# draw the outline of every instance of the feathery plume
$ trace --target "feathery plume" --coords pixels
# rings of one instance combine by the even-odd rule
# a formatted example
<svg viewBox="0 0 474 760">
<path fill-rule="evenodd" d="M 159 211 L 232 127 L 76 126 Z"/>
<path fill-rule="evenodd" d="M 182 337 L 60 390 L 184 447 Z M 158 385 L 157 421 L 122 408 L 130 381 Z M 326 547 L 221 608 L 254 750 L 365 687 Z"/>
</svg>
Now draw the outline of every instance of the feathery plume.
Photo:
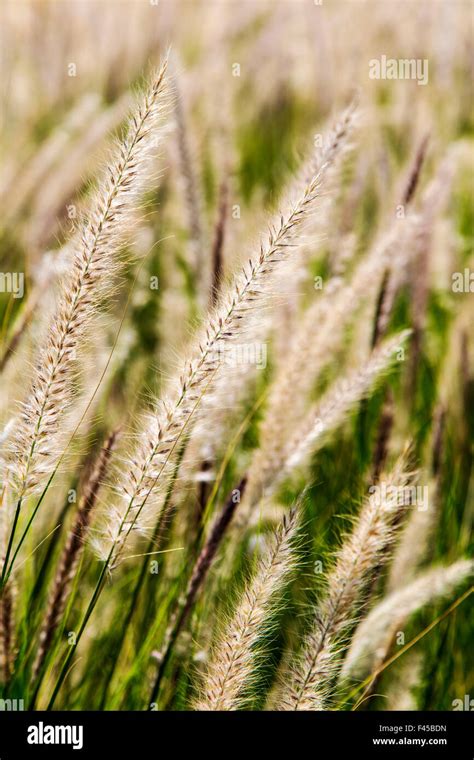
<svg viewBox="0 0 474 760">
<path fill-rule="evenodd" d="M 306 464 L 310 456 L 315 454 L 323 445 L 327 437 L 343 423 L 350 412 L 370 391 L 383 374 L 388 370 L 397 354 L 403 350 L 403 345 L 411 331 L 405 330 L 386 341 L 373 351 L 369 360 L 332 385 L 318 403 L 313 406 L 307 416 L 307 421 L 291 440 L 282 448 L 280 458 L 275 461 L 271 470 L 265 468 L 258 482 L 256 470 L 252 464 L 251 472 L 254 476 L 253 485 L 253 499 L 246 499 L 239 512 L 237 523 L 240 530 L 250 521 L 259 520 L 259 511 L 253 511 L 254 517 L 252 517 L 252 506 L 259 501 L 255 494 L 264 492 L 264 500 L 269 499 L 284 479 Z"/>
<path fill-rule="evenodd" d="M 300 432 L 288 450 L 289 454 L 285 464 L 285 470 L 290 471 L 305 462 L 310 454 L 320 447 L 325 435 L 337 428 L 357 403 L 364 398 L 384 372 L 386 372 L 402 348 L 405 341 L 410 334 L 410 330 L 405 330 L 384 342 L 381 346 L 374 351 L 368 361 L 347 376 L 344 380 L 335 383 L 328 391 L 309 416 L 309 422 L 304 430 Z"/>
<path fill-rule="evenodd" d="M 326 595 L 316 610 L 314 623 L 301 652 L 291 667 L 287 682 L 283 685 L 278 709 L 291 710 L 320 710 L 324 708 L 340 664 L 340 649 L 364 601 L 363 595 L 371 576 L 376 568 L 387 559 L 389 546 L 393 543 L 400 518 L 405 506 L 404 500 L 399 497 L 412 478 L 404 469 L 403 462 L 399 461 L 393 471 L 383 479 L 386 487 L 379 496 L 374 493 L 366 500 L 352 533 L 347 537 L 338 553 L 335 564 L 328 577 Z"/>
<path fill-rule="evenodd" d="M 406 619 L 425 606 L 451 594 L 454 589 L 474 573 L 474 560 L 460 560 L 450 565 L 433 568 L 419 575 L 412 583 L 390 594 L 374 607 L 360 625 L 353 639 L 341 672 L 341 678 L 362 678 L 372 670 L 371 664 L 380 648 L 385 649 L 385 643 L 388 637 L 392 638 L 393 627 L 402 625 Z"/>
<path fill-rule="evenodd" d="M 258 646 L 278 594 L 286 583 L 295 564 L 294 553 L 295 536 L 298 525 L 298 510 L 294 509 L 284 519 L 273 540 L 258 565 L 254 576 L 244 591 L 231 620 L 222 632 L 212 652 L 212 658 L 207 670 L 201 689 L 201 694 L 194 706 L 196 710 L 235 710 L 245 705 L 258 653 Z"/>
<path fill-rule="evenodd" d="M 92 94 L 88 93 L 80 98 L 73 106 L 64 119 L 45 141 L 40 146 L 36 153 L 30 159 L 8 194 L 2 200 L 2 208 L 4 208 L 5 223 L 15 217 L 51 170 L 59 161 L 74 135 L 81 132 L 89 124 L 95 120 L 100 104 L 100 98 L 97 93 Z"/>
<path fill-rule="evenodd" d="M 202 451 L 200 457 L 207 456 L 211 451 L 214 455 L 225 434 L 225 426 L 233 423 L 229 418 L 241 405 L 256 374 L 257 362 L 233 363 L 231 355 L 228 369 L 223 371 L 213 385 L 212 394 L 207 394 L 201 405 L 201 420 L 197 421 L 187 458 L 186 466 L 199 457 L 195 449 Z M 268 439 L 265 451 L 270 457 L 262 453 L 260 462 L 253 461 L 255 470 L 259 473 L 262 467 L 266 467 L 271 455 L 271 445 L 284 438 L 284 420 L 288 422 L 288 416 L 284 414 L 285 389 L 305 382 L 298 369 L 304 352 L 306 366 L 310 372 L 311 361 L 310 356 L 314 349 L 314 341 L 310 339 L 315 323 L 320 324 L 326 315 L 335 311 L 330 295 L 334 294 L 333 281 L 324 289 L 325 297 L 316 302 L 317 311 L 307 315 L 298 333 L 301 340 L 296 340 L 288 358 L 286 354 L 284 364 L 290 374 L 290 367 L 297 365 L 279 395 L 275 394 L 266 417 L 270 418 L 268 437 L 265 424 L 260 437 L 264 440 Z M 342 163 L 342 158 L 351 147 L 351 141 L 346 139 L 328 169 L 324 178 L 325 192 L 319 197 L 318 213 L 314 224 L 308 228 L 309 238 L 314 240 L 315 228 L 318 224 L 327 224 L 327 209 L 332 200 L 335 178 Z M 246 341 L 252 340 L 259 350 L 266 345 L 266 338 L 271 329 L 275 329 L 275 318 L 280 319 L 274 310 L 260 308 L 259 320 L 246 325 Z M 322 160 L 318 151 L 311 162 L 304 164 L 294 183 L 296 195 L 307 185 Z M 218 253 L 217 246 L 222 246 L 222 233 L 220 227 L 225 215 L 224 198 L 221 198 L 220 212 L 223 218 L 217 221 L 214 253 Z M 293 267 L 291 277 L 294 289 L 298 287 L 298 279 L 304 270 L 304 261 L 300 259 L 300 264 Z M 248 500 L 253 501 L 255 474 L 252 470 L 249 474 L 250 487 L 246 490 Z M 280 275 L 271 285 L 279 290 L 283 281 L 289 274 L 280 270 Z M 277 330 L 284 346 L 286 341 L 281 323 Z M 303 409 L 306 399 L 302 394 L 295 394 L 295 398 L 300 400 L 300 405 Z M 214 274 L 220 275 L 221 264 L 215 260 Z M 341 253 L 340 258 L 350 255 L 350 246 L 346 245 L 346 249 Z M 228 194 L 225 179 L 221 186 L 221 193 Z M 304 240 L 302 240 L 301 256 L 305 256 Z M 292 360 L 295 355 L 299 360 L 293 365 Z M 296 409 L 291 416 L 297 418 Z M 216 282 L 220 289 L 223 283 Z M 215 296 L 215 286 L 211 295 Z"/>
<path fill-rule="evenodd" d="M 80 340 L 89 325 L 101 298 L 110 293 L 119 264 L 118 249 L 133 220 L 133 214 L 144 185 L 150 158 L 155 149 L 157 132 L 166 111 L 166 59 L 131 119 L 127 133 L 117 149 L 117 156 L 107 169 L 104 179 L 98 190 L 89 217 L 84 221 L 70 272 L 64 279 L 59 305 L 50 327 L 45 347 L 40 353 L 28 399 L 23 405 L 20 423 L 11 442 L 12 468 L 19 500 L 38 485 L 43 474 L 50 470 L 57 456 L 57 442 L 59 421 L 70 397 L 75 365 L 74 356 Z"/>
<path fill-rule="evenodd" d="M 396 680 L 394 684 L 390 686 L 387 697 L 386 709 L 392 711 L 412 711 L 417 709 L 417 701 L 415 695 L 417 687 L 423 679 L 423 658 L 420 653 L 415 650 L 405 655 L 401 664 L 400 672 L 396 674 Z"/>
</svg>

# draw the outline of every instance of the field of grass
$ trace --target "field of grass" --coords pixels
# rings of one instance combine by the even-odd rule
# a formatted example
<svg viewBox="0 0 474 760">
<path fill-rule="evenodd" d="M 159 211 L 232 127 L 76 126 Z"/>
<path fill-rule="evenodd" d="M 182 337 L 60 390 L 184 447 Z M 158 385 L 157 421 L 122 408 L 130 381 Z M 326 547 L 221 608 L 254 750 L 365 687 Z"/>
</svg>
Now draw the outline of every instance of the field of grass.
<svg viewBox="0 0 474 760">
<path fill-rule="evenodd" d="M 116 710 L 459 710 L 474 696 L 473 633 L 474 277 L 473 6 L 460 0 L 254 0 L 124 0 L 4 2 L 1 36 L 0 179 L 0 700 L 21 699 L 28 709 Z"/>
</svg>

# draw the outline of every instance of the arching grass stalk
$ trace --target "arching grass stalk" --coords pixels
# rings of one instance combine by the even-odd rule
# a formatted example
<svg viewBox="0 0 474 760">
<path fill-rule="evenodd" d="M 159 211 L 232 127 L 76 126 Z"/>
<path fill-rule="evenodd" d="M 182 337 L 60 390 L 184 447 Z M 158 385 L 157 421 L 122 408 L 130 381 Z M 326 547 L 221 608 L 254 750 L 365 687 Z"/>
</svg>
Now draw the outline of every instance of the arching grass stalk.
<svg viewBox="0 0 474 760">
<path fill-rule="evenodd" d="M 22 497 L 20 497 L 17 502 L 11 531 L 9 537 L 4 561 L 2 569 L 2 573 L 0 581 L 0 595 L 3 591 L 3 589 L 7 582 L 10 574 L 7 570 L 9 560 L 18 523 L 22 502 Z M 14 559 L 16 554 L 15 552 Z"/>
</svg>

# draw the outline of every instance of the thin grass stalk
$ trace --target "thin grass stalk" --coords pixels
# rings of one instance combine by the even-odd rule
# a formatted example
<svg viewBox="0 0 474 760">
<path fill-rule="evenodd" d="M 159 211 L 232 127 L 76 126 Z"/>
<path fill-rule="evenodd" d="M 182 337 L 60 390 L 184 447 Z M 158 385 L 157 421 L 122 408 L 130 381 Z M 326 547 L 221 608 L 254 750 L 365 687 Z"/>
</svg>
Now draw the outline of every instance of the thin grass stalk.
<svg viewBox="0 0 474 760">
<path fill-rule="evenodd" d="M 379 480 L 380 474 L 384 470 L 388 455 L 390 439 L 394 424 L 394 400 L 392 391 L 388 390 L 385 395 L 385 400 L 378 427 L 372 464 L 372 482 L 375 483 Z"/>
<path fill-rule="evenodd" d="M 229 190 L 227 181 L 223 180 L 220 186 L 219 193 L 219 201 L 217 221 L 215 226 L 211 257 L 212 265 L 212 277 L 210 293 L 210 307 L 215 307 L 218 301 L 221 287 L 224 268 L 224 248 L 226 227 L 228 210 L 228 198 Z"/>
<path fill-rule="evenodd" d="M 8 685 L 13 672 L 14 656 L 14 597 L 13 581 L 10 580 L 2 590 L 2 594 L 0 600 L 0 680 L 4 685 Z"/>
<path fill-rule="evenodd" d="M 430 137 L 427 133 L 421 141 L 415 155 L 413 163 L 410 169 L 408 177 L 404 191 L 402 195 L 401 201 L 404 206 L 408 206 L 412 202 L 418 185 L 425 160 Z"/>
<path fill-rule="evenodd" d="M 95 608 L 107 578 L 107 566 L 105 562 L 100 573 L 90 601 L 80 624 L 74 644 L 69 647 L 69 651 L 64 660 L 57 680 L 54 687 L 46 709 L 50 710 L 53 708 L 60 689 L 65 678 L 68 672 L 69 666 L 75 653 L 76 647 L 81 639 L 88 622 Z"/>
<path fill-rule="evenodd" d="M 58 563 L 58 567 L 49 598 L 46 616 L 39 637 L 39 645 L 36 658 L 33 666 L 32 679 L 37 680 L 45 662 L 56 630 L 65 606 L 67 595 L 79 561 L 85 538 L 89 528 L 93 512 L 97 502 L 99 491 L 107 472 L 112 452 L 115 446 L 118 432 L 114 431 L 109 435 L 101 452 L 94 471 L 86 485 L 84 495 L 78 507 L 77 513 L 69 534 L 68 539 Z"/>
</svg>

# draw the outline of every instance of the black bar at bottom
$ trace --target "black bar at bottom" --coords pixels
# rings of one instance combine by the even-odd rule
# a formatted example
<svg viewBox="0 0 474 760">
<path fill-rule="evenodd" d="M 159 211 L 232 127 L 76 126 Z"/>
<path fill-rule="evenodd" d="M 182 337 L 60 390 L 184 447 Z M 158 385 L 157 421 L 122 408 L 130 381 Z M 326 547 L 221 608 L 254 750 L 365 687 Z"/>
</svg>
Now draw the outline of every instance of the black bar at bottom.
<svg viewBox="0 0 474 760">
<path fill-rule="evenodd" d="M 447 757 L 459 760 L 474 758 L 473 723 L 471 712 L 391 712 L 260 713 L 132 712 L 11 712 L 0 712 L 0 760 L 14 760 L 25 757 L 52 758 L 83 757 L 124 757 L 139 758 L 174 753 L 199 752 L 214 755 L 260 750 L 268 756 L 269 752 L 289 747 L 296 753 L 303 752 L 310 757 L 327 757 L 329 752 L 360 754 L 364 757 L 409 757 L 432 758 Z"/>
</svg>

